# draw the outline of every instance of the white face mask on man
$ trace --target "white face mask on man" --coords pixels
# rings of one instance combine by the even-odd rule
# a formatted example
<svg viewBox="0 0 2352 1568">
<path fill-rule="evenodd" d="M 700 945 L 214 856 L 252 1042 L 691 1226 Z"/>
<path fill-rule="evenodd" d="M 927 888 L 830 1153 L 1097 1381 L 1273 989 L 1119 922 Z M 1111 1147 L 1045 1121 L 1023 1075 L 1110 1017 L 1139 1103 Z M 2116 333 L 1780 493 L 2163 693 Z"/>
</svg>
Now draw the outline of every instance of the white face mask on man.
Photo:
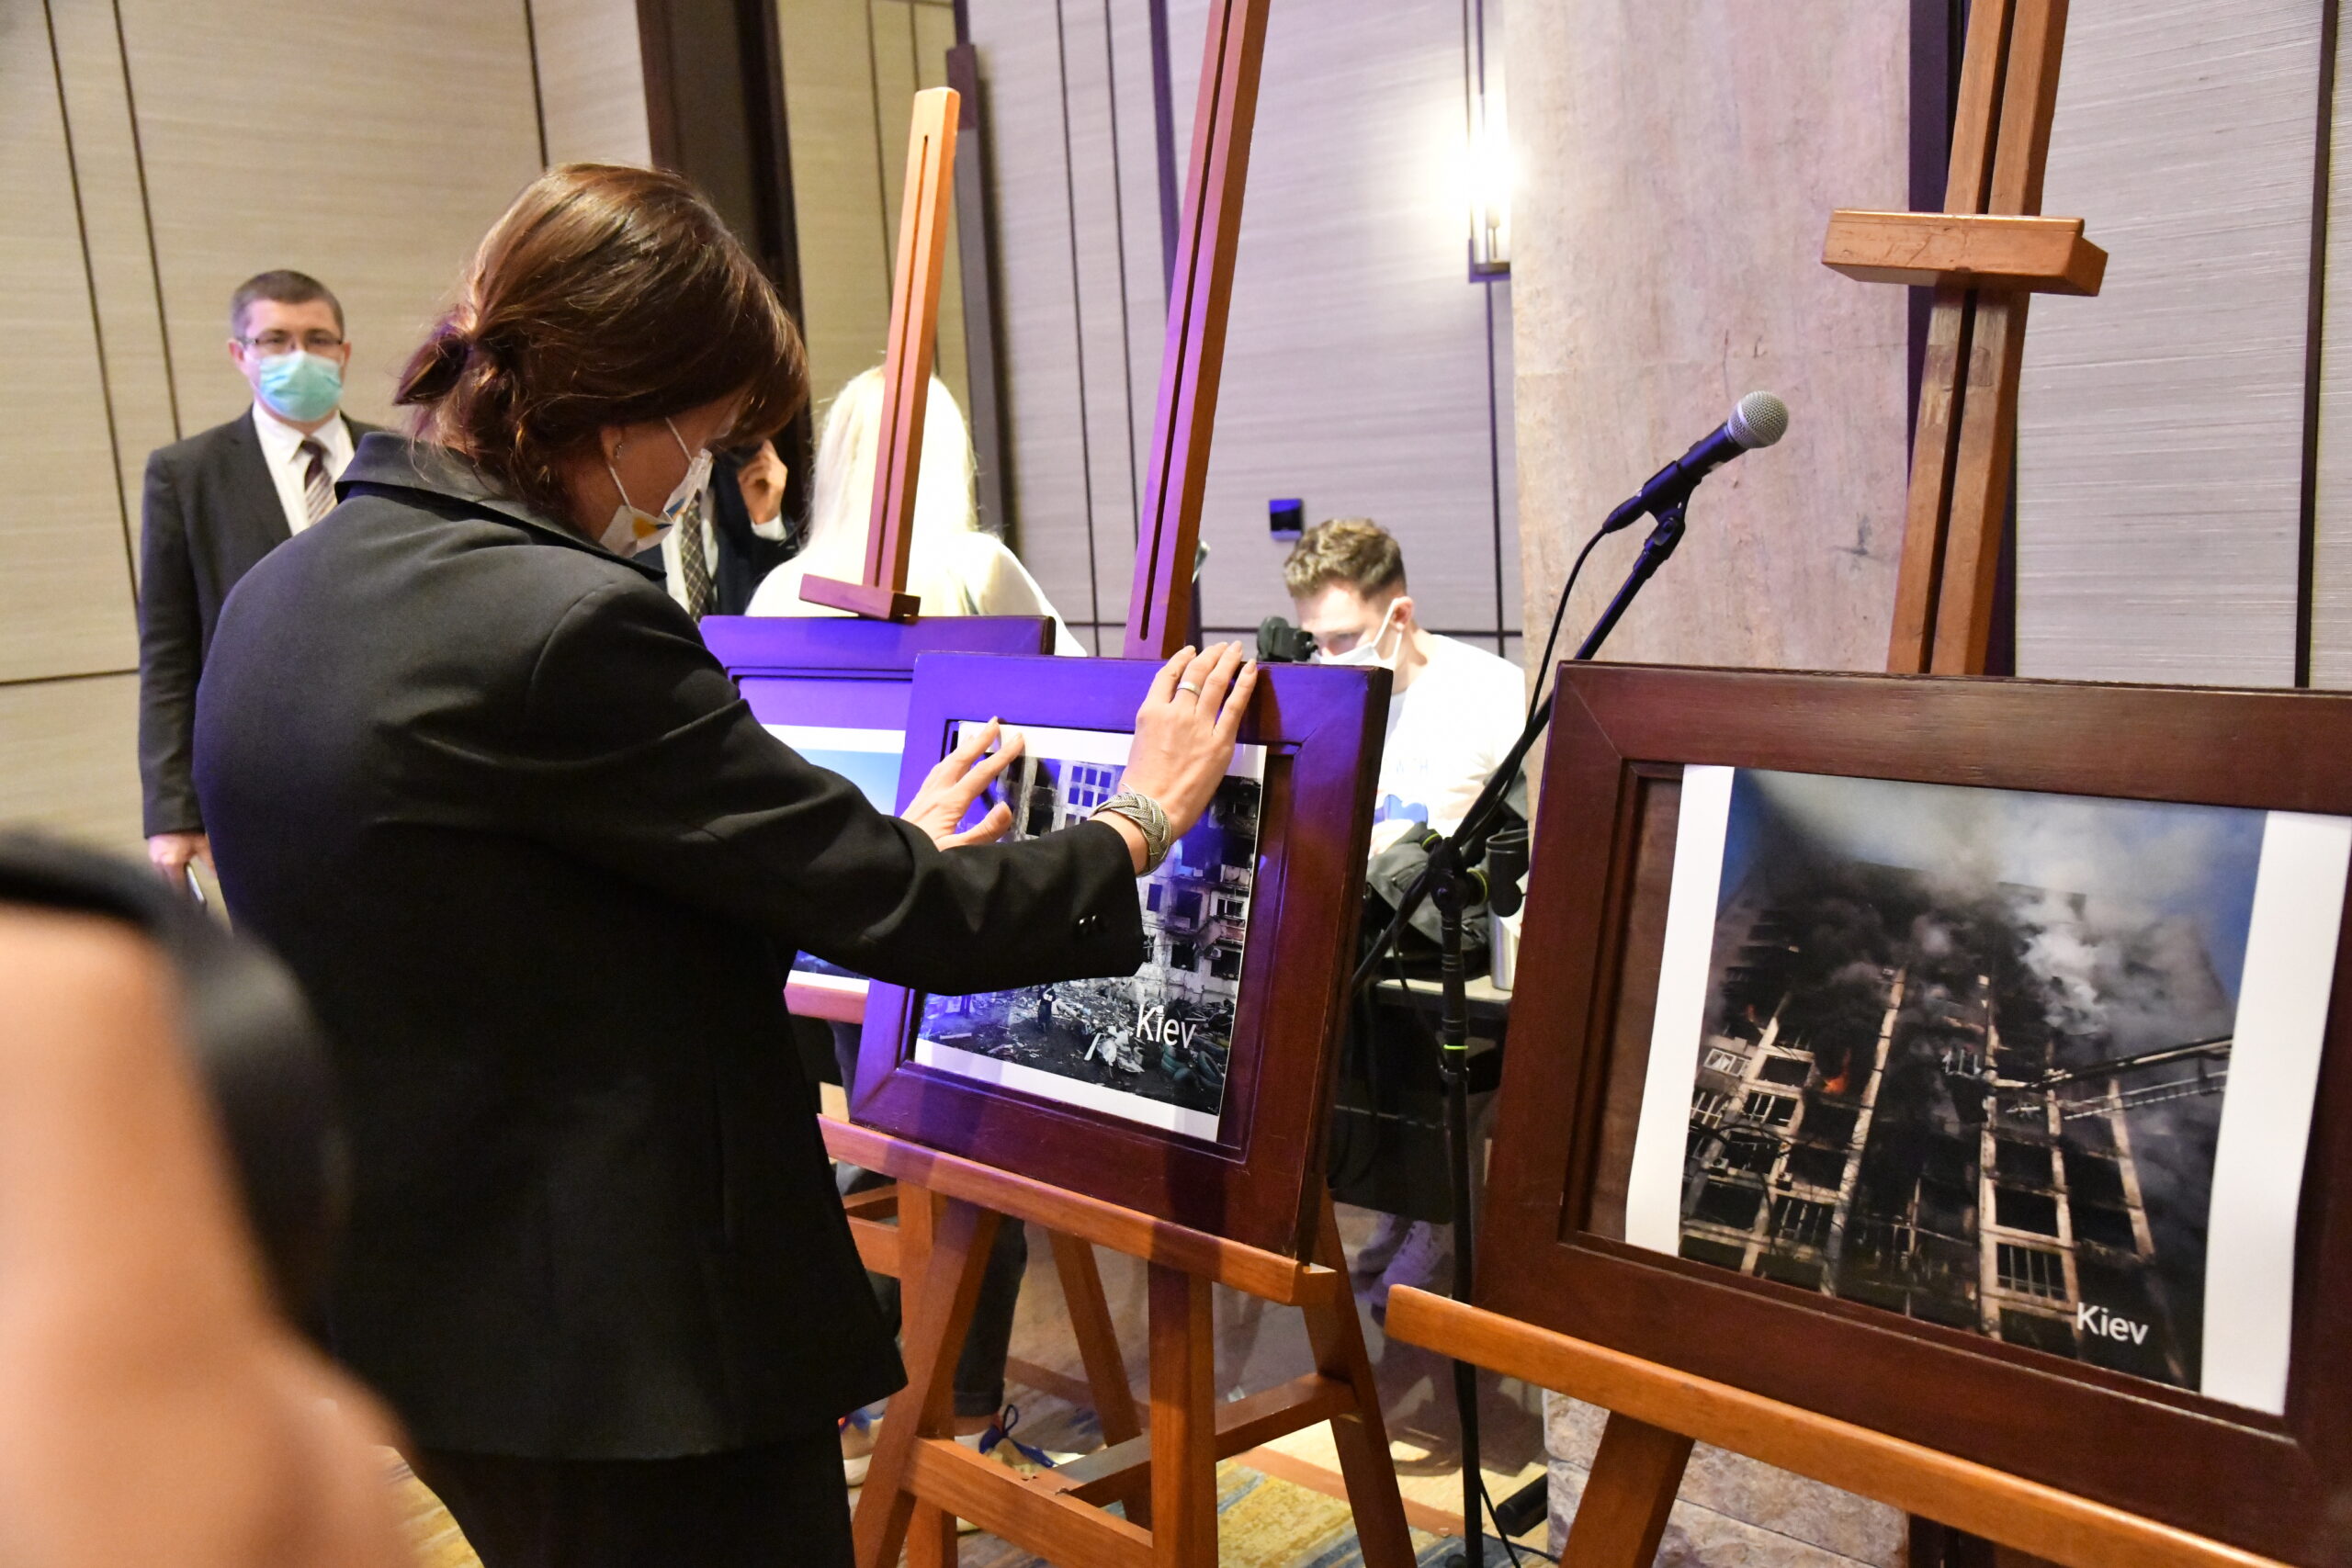
<svg viewBox="0 0 2352 1568">
<path fill-rule="evenodd" d="M 609 458 L 606 467 L 621 499 L 598 542 L 616 555 L 632 556 L 658 547 L 708 481 L 713 460 L 708 449 L 690 452 L 672 420 L 663 422 L 689 460 L 687 472 L 664 502 L 659 513 L 648 513 L 629 502 L 625 486 Z"/>
<path fill-rule="evenodd" d="M 1314 661 L 1335 666 L 1386 669 L 1394 672 L 1403 651 L 1404 627 L 1394 613 L 1402 599 L 1393 599 L 1376 628 L 1360 637 L 1355 646 L 1340 653 L 1328 653 L 1317 648 Z M 1393 628 L 1397 633 L 1395 644 L 1385 652 L 1382 651 Z"/>
</svg>

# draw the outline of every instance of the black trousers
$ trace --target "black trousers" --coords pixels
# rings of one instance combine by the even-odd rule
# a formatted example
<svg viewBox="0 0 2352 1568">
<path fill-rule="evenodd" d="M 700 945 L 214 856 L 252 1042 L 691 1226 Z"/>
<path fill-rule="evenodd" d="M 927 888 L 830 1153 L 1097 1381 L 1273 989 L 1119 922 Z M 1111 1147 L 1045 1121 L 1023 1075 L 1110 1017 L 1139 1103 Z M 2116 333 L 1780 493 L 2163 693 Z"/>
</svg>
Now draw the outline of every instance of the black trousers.
<svg viewBox="0 0 2352 1568">
<path fill-rule="evenodd" d="M 853 1562 L 851 1522 L 837 1434 L 828 1432 L 712 1455 L 653 1461 L 547 1461 L 427 1450 L 413 1455 L 415 1471 L 454 1516 L 486 1568 L 849 1568 Z"/>
</svg>

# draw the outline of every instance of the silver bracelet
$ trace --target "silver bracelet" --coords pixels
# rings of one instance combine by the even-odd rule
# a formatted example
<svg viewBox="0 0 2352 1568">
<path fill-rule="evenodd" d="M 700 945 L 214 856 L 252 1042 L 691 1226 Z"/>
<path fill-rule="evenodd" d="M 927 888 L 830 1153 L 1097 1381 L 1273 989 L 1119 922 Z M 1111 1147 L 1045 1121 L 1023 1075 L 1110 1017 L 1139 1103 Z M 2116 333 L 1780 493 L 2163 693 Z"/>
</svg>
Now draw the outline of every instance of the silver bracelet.
<svg viewBox="0 0 2352 1568">
<path fill-rule="evenodd" d="M 1098 806 L 1090 819 L 1113 813 L 1131 822 L 1143 836 L 1146 846 L 1146 863 L 1140 874 L 1148 875 L 1163 863 L 1171 846 L 1171 824 L 1163 807 L 1148 796 L 1135 791 L 1122 791 Z"/>
</svg>

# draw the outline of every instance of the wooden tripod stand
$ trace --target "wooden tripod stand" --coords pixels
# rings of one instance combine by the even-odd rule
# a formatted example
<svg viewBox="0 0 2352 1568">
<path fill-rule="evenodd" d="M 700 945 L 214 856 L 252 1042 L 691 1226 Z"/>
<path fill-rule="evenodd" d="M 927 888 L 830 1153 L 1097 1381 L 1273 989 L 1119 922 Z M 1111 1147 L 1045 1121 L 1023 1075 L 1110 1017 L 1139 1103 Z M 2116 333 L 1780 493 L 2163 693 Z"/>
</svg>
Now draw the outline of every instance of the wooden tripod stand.
<svg viewBox="0 0 2352 1568">
<path fill-rule="evenodd" d="M 956 1516 L 1070 1568 L 1212 1568 L 1217 1560 L 1216 1462 L 1315 1423 L 1329 1422 L 1368 1568 L 1410 1568 L 1413 1552 L 1329 1194 L 1322 1198 L 1314 1263 L 1296 1261 L 852 1125 L 828 1122 L 827 1145 L 836 1156 L 897 1178 L 904 1204 L 920 1190 L 933 1209 L 914 1232 L 902 1228 L 899 1262 L 909 1291 L 902 1337 L 910 1384 L 891 1400 L 854 1519 L 858 1568 L 892 1568 L 903 1548 L 910 1568 L 936 1568 L 955 1561 Z M 999 1215 L 1041 1224 L 1075 1247 L 1104 1246 L 1149 1263 L 1149 1429 L 1070 1464 L 1026 1478 L 953 1441 L 951 1379 Z M 1212 1284 L 1304 1310 L 1317 1370 L 1276 1388 L 1227 1402 L 1215 1390 Z M 1125 1518 L 1101 1509 L 1112 1500 L 1125 1503 Z M 1099 1391 L 1108 1379 L 1089 1360 Z"/>
</svg>

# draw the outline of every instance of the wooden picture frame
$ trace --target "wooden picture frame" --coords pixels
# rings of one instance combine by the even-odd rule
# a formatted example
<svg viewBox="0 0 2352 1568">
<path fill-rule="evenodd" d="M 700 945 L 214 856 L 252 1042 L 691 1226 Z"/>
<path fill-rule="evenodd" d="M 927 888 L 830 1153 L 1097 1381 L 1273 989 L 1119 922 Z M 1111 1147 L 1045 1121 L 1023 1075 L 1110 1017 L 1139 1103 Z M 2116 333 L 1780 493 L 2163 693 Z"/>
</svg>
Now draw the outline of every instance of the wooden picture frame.
<svg viewBox="0 0 2352 1568">
<path fill-rule="evenodd" d="M 735 681 L 747 704 L 763 726 L 818 726 L 872 731 L 903 731 L 916 660 L 923 654 L 946 650 L 1012 655 L 1050 653 L 1053 622 L 1046 616 L 943 617 L 905 622 L 832 616 L 708 616 L 699 624 L 706 645 Z M 827 968 L 795 967 L 787 978 L 787 1004 L 799 1016 L 854 1023 L 864 1017 L 867 982 Z M 899 747 L 889 750 L 887 788 L 869 795 L 879 809 L 895 810 Z"/>
<path fill-rule="evenodd" d="M 923 998 L 877 982 L 871 990 L 851 1119 L 889 1134 L 1231 1241 L 1296 1258 L 1312 1247 L 1322 1187 L 1320 1163 L 1343 988 L 1352 964 L 1387 686 L 1385 672 L 1284 665 L 1263 669 L 1240 741 L 1266 749 L 1255 865 L 1227 1076 L 1215 1140 L 1193 1137 L 917 1065 L 910 1057 Z M 918 662 L 902 789 L 911 788 L 964 722 L 1000 717 L 1008 725 L 1126 734 L 1158 666 L 1132 661 L 1008 659 L 936 655 Z"/>
<path fill-rule="evenodd" d="M 1703 766 L 2352 817 L 2352 698 L 2310 694 L 1566 664 L 1559 675 L 1477 1280 L 1478 1304 L 1554 1331 L 2015 1473 L 2249 1550 L 2301 1563 L 2352 1562 L 2352 1529 L 2338 1501 L 2352 1486 L 2352 1338 L 2335 1329 L 2352 1276 L 2352 920 L 2335 940 L 2313 1115 L 2299 1197 L 2283 1413 L 2278 1416 L 1836 1296 L 1629 1244 L 1625 1212 L 1664 959 L 1684 768 Z"/>
</svg>

